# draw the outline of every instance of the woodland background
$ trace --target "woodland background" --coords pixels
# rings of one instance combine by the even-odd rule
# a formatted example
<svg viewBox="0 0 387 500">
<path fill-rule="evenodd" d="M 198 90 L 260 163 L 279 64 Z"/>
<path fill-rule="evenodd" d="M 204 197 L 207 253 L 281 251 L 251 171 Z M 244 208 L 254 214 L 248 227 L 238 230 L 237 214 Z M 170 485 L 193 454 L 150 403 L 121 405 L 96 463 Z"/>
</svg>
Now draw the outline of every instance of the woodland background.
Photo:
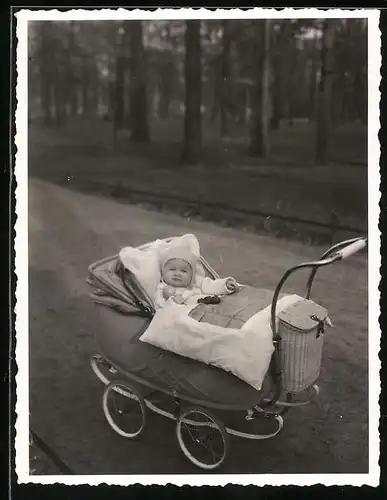
<svg viewBox="0 0 387 500">
<path fill-rule="evenodd" d="M 274 19 L 270 20 L 114 21 L 34 21 L 29 23 L 29 103 L 31 170 L 34 174 L 53 179 L 68 177 L 78 184 L 136 201 L 174 208 L 183 206 L 184 213 L 231 223 L 240 222 L 284 236 L 299 236 L 308 225 L 324 239 L 365 230 L 367 211 L 367 19 Z M 225 209 L 215 210 L 211 203 Z"/>
</svg>

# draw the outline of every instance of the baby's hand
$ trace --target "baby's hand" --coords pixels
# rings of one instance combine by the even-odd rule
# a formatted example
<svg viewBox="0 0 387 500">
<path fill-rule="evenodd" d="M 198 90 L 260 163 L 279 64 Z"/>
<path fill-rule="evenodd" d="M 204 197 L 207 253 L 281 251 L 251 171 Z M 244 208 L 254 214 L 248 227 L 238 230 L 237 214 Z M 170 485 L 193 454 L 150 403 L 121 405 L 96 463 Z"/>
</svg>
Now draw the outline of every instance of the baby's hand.
<svg viewBox="0 0 387 500">
<path fill-rule="evenodd" d="M 234 278 L 227 278 L 226 282 L 226 286 L 227 290 L 233 293 L 237 292 L 239 290 L 239 286 L 237 282 Z"/>
<path fill-rule="evenodd" d="M 163 289 L 163 296 L 165 300 L 167 300 L 174 295 L 174 290 L 168 287 L 167 287 Z"/>
<path fill-rule="evenodd" d="M 180 295 L 175 295 L 173 298 L 174 302 L 181 305 L 182 304 L 184 303 L 183 297 Z"/>
</svg>

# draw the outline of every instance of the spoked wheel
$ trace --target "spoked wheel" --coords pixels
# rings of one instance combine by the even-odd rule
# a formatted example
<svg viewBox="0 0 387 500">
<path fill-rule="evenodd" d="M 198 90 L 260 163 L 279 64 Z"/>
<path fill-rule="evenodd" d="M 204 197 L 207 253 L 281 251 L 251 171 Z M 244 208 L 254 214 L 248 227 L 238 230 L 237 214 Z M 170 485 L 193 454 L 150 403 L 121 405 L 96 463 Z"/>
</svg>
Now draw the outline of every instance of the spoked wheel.
<svg viewBox="0 0 387 500">
<path fill-rule="evenodd" d="M 138 390 L 127 382 L 115 381 L 107 385 L 103 394 L 103 410 L 106 418 L 110 426 L 120 435 L 126 438 L 132 439 L 137 437 L 144 431 L 146 422 L 146 407 L 144 399 Z"/>
<path fill-rule="evenodd" d="M 214 415 L 209 410 L 199 407 L 191 407 L 181 412 L 177 420 L 177 425 L 176 429 L 178 441 L 181 449 L 187 458 L 194 464 L 202 469 L 211 470 L 218 468 L 224 463 L 229 449 L 229 438 L 223 423 Z"/>
</svg>

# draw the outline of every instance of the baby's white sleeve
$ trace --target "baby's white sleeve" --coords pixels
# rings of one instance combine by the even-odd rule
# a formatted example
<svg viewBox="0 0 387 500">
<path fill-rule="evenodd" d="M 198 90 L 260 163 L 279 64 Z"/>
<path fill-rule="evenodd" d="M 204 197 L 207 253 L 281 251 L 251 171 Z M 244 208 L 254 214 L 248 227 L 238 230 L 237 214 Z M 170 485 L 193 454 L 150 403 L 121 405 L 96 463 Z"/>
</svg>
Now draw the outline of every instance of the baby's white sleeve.
<svg viewBox="0 0 387 500">
<path fill-rule="evenodd" d="M 177 295 L 181 296 L 183 300 L 185 300 L 191 296 L 192 295 L 192 291 L 187 289 L 186 289 L 179 294 L 177 291 Z"/>
<path fill-rule="evenodd" d="M 230 293 L 226 286 L 226 282 L 228 278 L 221 278 L 213 280 L 213 279 L 206 277 L 200 282 L 199 285 L 203 294 L 217 294 L 217 295 Z"/>
<path fill-rule="evenodd" d="M 156 307 L 160 308 L 165 306 L 166 301 L 163 295 L 163 291 L 164 287 L 163 283 L 161 283 L 157 286 L 155 298 L 155 303 Z"/>
</svg>

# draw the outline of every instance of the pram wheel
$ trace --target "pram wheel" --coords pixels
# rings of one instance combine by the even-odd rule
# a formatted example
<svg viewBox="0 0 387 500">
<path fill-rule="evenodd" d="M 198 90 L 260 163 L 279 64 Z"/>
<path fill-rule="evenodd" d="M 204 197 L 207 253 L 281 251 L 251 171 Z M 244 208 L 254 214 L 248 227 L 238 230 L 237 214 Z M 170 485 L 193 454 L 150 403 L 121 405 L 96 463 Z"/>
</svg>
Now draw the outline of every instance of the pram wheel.
<svg viewBox="0 0 387 500">
<path fill-rule="evenodd" d="M 199 407 L 191 407 L 182 411 L 177 420 L 176 432 L 179 445 L 185 456 L 194 464 L 202 469 L 211 470 L 218 468 L 224 463 L 229 449 L 229 437 L 223 423 L 207 409 Z"/>
<path fill-rule="evenodd" d="M 138 390 L 133 386 L 127 382 L 118 381 L 114 381 L 107 385 L 103 394 L 103 410 L 106 418 L 110 426 L 120 435 L 126 438 L 132 439 L 138 437 L 144 431 L 146 422 L 146 407 L 144 399 Z"/>
</svg>

